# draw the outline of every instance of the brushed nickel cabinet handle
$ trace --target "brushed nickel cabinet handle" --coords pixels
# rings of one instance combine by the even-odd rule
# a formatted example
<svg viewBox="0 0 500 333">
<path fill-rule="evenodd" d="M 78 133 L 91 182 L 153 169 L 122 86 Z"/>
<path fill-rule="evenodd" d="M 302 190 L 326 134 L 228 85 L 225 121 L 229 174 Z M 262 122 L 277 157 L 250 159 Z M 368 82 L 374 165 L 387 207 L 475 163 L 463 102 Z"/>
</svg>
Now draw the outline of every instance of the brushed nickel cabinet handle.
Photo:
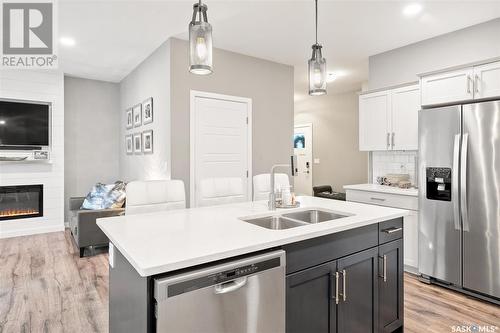
<svg viewBox="0 0 500 333">
<path fill-rule="evenodd" d="M 388 234 L 390 234 L 401 231 L 404 229 L 402 227 L 398 227 L 398 228 L 393 227 L 391 228 L 385 229 L 382 231 Z"/>
<path fill-rule="evenodd" d="M 471 76 L 469 75 L 467 75 L 467 93 L 470 94 L 471 92 L 470 84 L 471 80 Z"/>
<path fill-rule="evenodd" d="M 392 132 L 392 149 L 394 149 L 395 145 L 395 132 Z"/>
<path fill-rule="evenodd" d="M 383 281 L 386 282 L 387 280 L 387 255 L 383 255 Z"/>
<path fill-rule="evenodd" d="M 478 93 L 480 92 L 479 87 L 479 77 L 476 73 L 475 77 L 475 81 L 474 84 L 475 88 L 475 92 Z"/>
<path fill-rule="evenodd" d="M 370 200 L 381 201 L 382 201 L 382 202 L 386 200 L 387 199 L 382 198 L 372 197 L 370 197 Z"/>
<path fill-rule="evenodd" d="M 342 270 L 341 275 L 342 273 L 342 279 L 343 289 L 341 294 L 340 292 L 340 296 L 342 296 L 344 303 L 347 299 L 347 295 L 346 291 L 347 281 L 346 283 L 347 277 L 346 270 Z"/>
<path fill-rule="evenodd" d="M 339 304 L 339 272 L 335 272 L 335 274 L 331 274 L 331 277 L 332 279 L 335 278 L 335 293 L 332 292 L 331 294 L 332 294 L 331 298 L 334 299 L 336 304 Z"/>
<path fill-rule="evenodd" d="M 391 147 L 390 146 L 390 134 L 391 133 L 387 132 L 386 141 L 387 148 Z"/>
</svg>

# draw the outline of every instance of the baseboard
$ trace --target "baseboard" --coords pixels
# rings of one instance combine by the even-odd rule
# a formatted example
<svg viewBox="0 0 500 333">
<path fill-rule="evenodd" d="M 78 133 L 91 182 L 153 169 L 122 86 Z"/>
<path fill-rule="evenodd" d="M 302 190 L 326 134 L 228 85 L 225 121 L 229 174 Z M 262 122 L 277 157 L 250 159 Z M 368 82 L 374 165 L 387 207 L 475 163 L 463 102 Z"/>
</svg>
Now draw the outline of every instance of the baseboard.
<svg viewBox="0 0 500 333">
<path fill-rule="evenodd" d="M 418 272 L 418 268 L 412 266 L 406 265 L 404 265 L 404 271 L 413 275 L 420 275 L 419 270 Z"/>
<path fill-rule="evenodd" d="M 52 225 L 50 226 L 46 226 L 34 228 L 21 229 L 10 231 L 6 231 L 8 232 L 2 231 L 0 234 L 0 239 L 5 238 L 9 238 L 16 237 L 33 235 L 38 234 L 64 231 L 66 226 L 62 225 L 58 225 L 54 226 Z"/>
</svg>

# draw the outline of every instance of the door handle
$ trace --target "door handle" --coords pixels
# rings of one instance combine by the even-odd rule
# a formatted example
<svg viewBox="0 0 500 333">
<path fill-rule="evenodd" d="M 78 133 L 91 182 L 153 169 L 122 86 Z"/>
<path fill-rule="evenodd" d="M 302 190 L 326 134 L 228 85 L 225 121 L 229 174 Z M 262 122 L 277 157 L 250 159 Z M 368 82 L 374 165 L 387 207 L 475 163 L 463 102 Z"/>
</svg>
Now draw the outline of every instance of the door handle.
<svg viewBox="0 0 500 333">
<path fill-rule="evenodd" d="M 460 134 L 455 135 L 453 153 L 452 181 L 452 196 L 454 219 L 454 224 L 455 230 L 460 230 L 460 224 L 459 193 L 459 166 L 460 160 L 459 162 L 460 150 Z"/>
<path fill-rule="evenodd" d="M 235 291 L 243 287 L 247 282 L 247 276 L 242 278 L 223 283 L 215 286 L 214 289 L 215 294 L 223 294 Z"/>
<path fill-rule="evenodd" d="M 384 232 L 388 234 L 390 234 L 401 231 L 404 229 L 401 227 L 392 227 L 387 229 L 381 230 Z"/>
<path fill-rule="evenodd" d="M 342 274 L 342 282 L 343 286 L 342 293 L 340 293 L 340 296 L 342 296 L 344 303 L 347 299 L 347 295 L 346 291 L 347 281 L 346 283 L 347 277 L 346 270 L 341 270 L 343 271 L 339 274 Z"/>
<path fill-rule="evenodd" d="M 339 272 L 335 272 L 335 274 L 331 274 L 331 279 L 335 279 L 335 283 L 334 281 L 335 287 L 335 293 L 333 293 L 333 288 L 331 288 L 331 298 L 334 299 L 336 304 L 339 304 L 339 291 L 338 293 L 339 287 Z M 333 283 L 332 284 L 333 286 Z"/>
<path fill-rule="evenodd" d="M 460 184 L 461 182 L 460 191 L 461 191 L 460 196 L 460 203 L 462 216 L 463 226 L 463 231 L 469 231 L 468 211 L 467 202 L 467 164 L 468 142 L 468 133 L 464 133 L 462 138 L 461 161 L 461 167 Z"/>
<path fill-rule="evenodd" d="M 394 149 L 395 145 L 395 132 L 392 132 L 392 149 Z"/>
<path fill-rule="evenodd" d="M 391 133 L 387 132 L 386 141 L 387 149 L 391 148 L 390 147 L 390 134 Z"/>
<path fill-rule="evenodd" d="M 379 258 L 383 260 L 383 275 L 381 277 L 385 283 L 387 280 L 387 255 L 383 255 L 383 256 Z"/>
</svg>

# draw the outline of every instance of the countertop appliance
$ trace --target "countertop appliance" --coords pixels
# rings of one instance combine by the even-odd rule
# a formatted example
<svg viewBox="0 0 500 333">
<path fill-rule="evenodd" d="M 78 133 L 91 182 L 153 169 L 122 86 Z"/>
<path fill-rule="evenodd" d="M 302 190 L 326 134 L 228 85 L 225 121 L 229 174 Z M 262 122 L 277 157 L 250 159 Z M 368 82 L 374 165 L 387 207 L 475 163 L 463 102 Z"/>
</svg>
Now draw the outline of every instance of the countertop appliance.
<svg viewBox="0 0 500 333">
<path fill-rule="evenodd" d="M 156 319 L 156 332 L 199 332 L 214 333 L 265 332 L 274 333 L 285 332 L 285 251 L 279 250 L 234 261 L 187 272 L 172 276 L 155 279 L 154 284 L 154 295 L 156 303 L 155 313 Z"/>
<path fill-rule="evenodd" d="M 419 227 L 419 272 L 430 281 L 448 285 L 456 289 L 486 297 L 497 303 L 500 298 L 500 100 L 420 110 L 419 115 L 419 204 L 420 208 Z"/>
</svg>

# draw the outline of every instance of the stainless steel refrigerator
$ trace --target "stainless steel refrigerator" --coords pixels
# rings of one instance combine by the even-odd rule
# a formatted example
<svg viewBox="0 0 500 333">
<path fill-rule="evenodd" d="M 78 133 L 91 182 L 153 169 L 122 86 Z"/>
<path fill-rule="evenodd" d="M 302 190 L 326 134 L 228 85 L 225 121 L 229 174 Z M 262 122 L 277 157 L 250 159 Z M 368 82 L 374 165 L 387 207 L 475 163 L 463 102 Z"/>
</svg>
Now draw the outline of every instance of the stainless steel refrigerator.
<svg viewBox="0 0 500 333">
<path fill-rule="evenodd" d="M 419 208 L 419 272 L 425 276 L 466 290 L 500 299 L 500 101 L 493 101 L 420 110 L 419 115 Z"/>
</svg>

